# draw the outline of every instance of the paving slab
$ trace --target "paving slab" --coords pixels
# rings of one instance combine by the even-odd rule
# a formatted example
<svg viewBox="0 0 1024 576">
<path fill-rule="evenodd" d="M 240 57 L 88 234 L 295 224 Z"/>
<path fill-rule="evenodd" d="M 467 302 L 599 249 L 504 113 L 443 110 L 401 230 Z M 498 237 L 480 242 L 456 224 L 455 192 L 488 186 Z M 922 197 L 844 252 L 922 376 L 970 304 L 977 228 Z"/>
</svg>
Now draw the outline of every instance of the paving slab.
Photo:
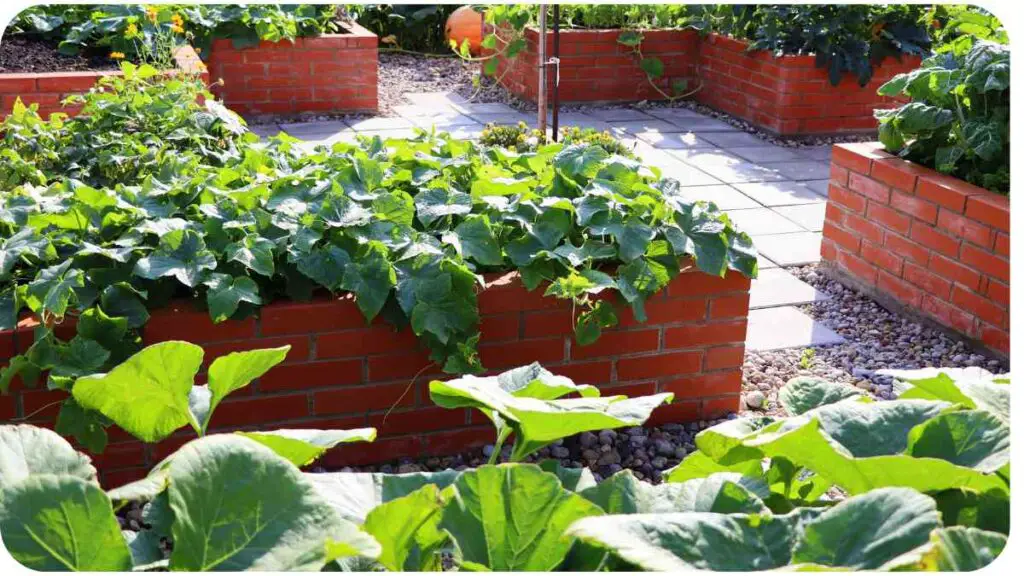
<svg viewBox="0 0 1024 576">
<path fill-rule="evenodd" d="M 791 148 L 768 144 L 769 145 L 754 146 L 729 147 L 727 151 L 745 160 L 756 163 L 794 161 L 805 160 L 806 158 L 802 156 Z M 716 134 L 705 134 L 705 136 L 716 136 Z"/>
<path fill-rule="evenodd" d="M 261 138 L 267 138 L 275 135 L 282 131 L 280 126 L 276 124 L 253 124 L 248 126 L 249 130 Z"/>
<path fill-rule="evenodd" d="M 645 112 L 653 117 L 668 121 L 687 119 L 705 119 L 707 117 L 695 111 L 684 108 L 653 108 Z"/>
<path fill-rule="evenodd" d="M 777 172 L 789 180 L 818 180 L 830 178 L 830 168 L 827 163 L 808 160 L 803 161 L 785 162 L 769 162 L 765 161 L 762 165 Z"/>
<path fill-rule="evenodd" d="M 721 210 L 730 210 L 756 208 L 760 208 L 759 204 L 728 185 L 705 185 L 703 186 L 689 186 L 680 188 L 679 194 L 691 201 L 703 200 L 714 203 Z"/>
<path fill-rule="evenodd" d="M 614 131 L 622 133 L 635 135 L 643 133 L 670 133 L 687 132 L 687 130 L 683 129 L 676 125 L 665 121 L 653 118 L 647 118 L 642 120 L 620 121 L 616 120 L 612 121 L 608 121 Z"/>
<path fill-rule="evenodd" d="M 683 162 L 666 152 L 659 150 L 646 150 L 639 147 L 635 152 L 642 160 L 645 165 L 658 167 L 661 171 L 663 178 L 672 178 L 678 181 L 682 187 L 699 186 L 722 185 L 722 182 L 703 172 Z"/>
<path fill-rule="evenodd" d="M 815 204 L 810 204 L 791 206 L 782 206 L 773 208 L 773 210 L 788 219 L 796 223 L 805 230 L 815 232 L 820 232 L 823 228 L 823 224 L 825 219 L 826 203 L 817 203 Z"/>
<path fill-rule="evenodd" d="M 456 103 L 451 104 L 453 109 L 466 114 L 487 114 L 514 113 L 518 112 L 514 108 L 502 103 Z"/>
<path fill-rule="evenodd" d="M 801 226 L 777 213 L 770 208 L 760 208 L 730 210 L 726 211 L 733 223 L 741 230 L 753 236 L 779 234 L 806 231 Z"/>
<path fill-rule="evenodd" d="M 602 108 L 585 111 L 585 114 L 594 118 L 607 122 L 634 121 L 651 120 L 652 117 L 638 110 L 631 108 Z"/>
<path fill-rule="evenodd" d="M 292 123 L 284 123 L 280 124 L 280 129 L 294 137 L 304 139 L 324 137 L 349 129 L 349 125 L 342 121 L 338 120 L 329 120 L 325 121 L 302 122 Z"/>
<path fill-rule="evenodd" d="M 352 133 L 362 136 L 371 137 L 378 136 L 385 140 L 395 138 L 403 139 L 415 137 L 416 133 L 413 128 L 398 128 L 400 129 L 378 130 L 363 130 Z"/>
<path fill-rule="evenodd" d="M 765 270 L 759 270 L 759 276 L 752 281 L 750 293 L 750 309 L 795 305 L 825 301 L 830 299 L 828 295 L 815 289 L 814 287 L 781 268 L 776 267 Z"/>
<path fill-rule="evenodd" d="M 780 181 L 776 182 L 744 183 L 737 183 L 734 187 L 744 194 L 765 206 L 769 207 L 804 204 L 824 203 L 828 200 L 810 187 L 803 183 L 791 181 Z"/>
<path fill-rule="evenodd" d="M 355 130 L 362 132 L 367 131 L 392 130 L 404 129 L 413 127 L 413 123 L 409 119 L 400 117 L 372 117 L 364 119 L 350 122 L 351 127 Z"/>
<path fill-rule="evenodd" d="M 664 119 L 686 130 L 696 132 L 740 132 L 737 128 L 723 121 L 704 116 L 692 117 L 681 116 L 681 117 L 666 118 Z"/>
<path fill-rule="evenodd" d="M 440 130 L 447 130 L 455 127 L 464 126 L 474 126 L 483 128 L 483 125 L 472 118 L 461 114 L 449 114 L 439 114 L 427 116 L 422 116 L 410 118 L 413 124 L 419 127 L 425 128 L 436 127 Z"/>
<path fill-rule="evenodd" d="M 704 137 L 719 147 L 725 148 L 744 147 L 752 147 L 773 146 L 771 143 L 751 134 L 737 130 L 732 132 L 708 133 Z"/>
<path fill-rule="evenodd" d="M 782 175 L 759 164 L 743 161 L 715 165 L 713 164 L 707 165 L 691 162 L 694 166 L 723 182 L 733 184 L 779 181 L 785 179 Z"/>
<path fill-rule="evenodd" d="M 829 195 L 829 191 L 830 179 L 822 179 L 820 180 L 810 180 L 802 182 L 810 189 L 827 199 Z"/>
<path fill-rule="evenodd" d="M 758 259 L 757 257 L 758 267 L 759 271 L 778 268 L 778 265 L 766 257 L 762 254 L 758 253 Z"/>
<path fill-rule="evenodd" d="M 694 132 L 678 133 L 650 132 L 641 132 L 636 134 L 637 138 L 652 145 L 656 149 L 695 149 L 714 148 L 714 145 L 698 136 Z"/>
<path fill-rule="evenodd" d="M 783 234 L 759 235 L 751 237 L 758 251 L 781 266 L 791 266 L 811 264 L 820 261 L 821 234 L 816 232 L 799 232 Z"/>
<path fill-rule="evenodd" d="M 818 161 L 830 162 L 832 151 L 832 145 L 822 145 L 824 146 L 803 147 L 795 148 L 793 149 L 806 158 Z"/>
<path fill-rule="evenodd" d="M 695 167 L 711 165 L 727 165 L 742 162 L 744 160 L 736 156 L 723 149 L 716 148 L 714 149 L 695 149 L 691 150 L 685 149 L 675 150 L 671 150 L 666 153 L 675 158 Z"/>
<path fill-rule="evenodd" d="M 521 122 L 526 122 L 528 126 L 532 127 L 536 126 L 536 117 L 522 113 L 512 112 L 510 113 L 469 113 L 469 117 L 483 124 L 508 125 L 515 125 Z"/>
<path fill-rule="evenodd" d="M 801 348 L 839 344 L 845 341 L 843 337 L 793 306 L 784 306 L 752 310 L 749 312 L 746 342 L 746 349 L 752 351 L 761 351 L 791 348 Z"/>
<path fill-rule="evenodd" d="M 455 105 L 463 105 L 471 103 L 466 98 L 453 92 L 443 91 L 438 92 L 411 92 L 402 94 L 406 100 L 413 104 L 424 106 L 442 106 L 451 107 Z"/>
</svg>

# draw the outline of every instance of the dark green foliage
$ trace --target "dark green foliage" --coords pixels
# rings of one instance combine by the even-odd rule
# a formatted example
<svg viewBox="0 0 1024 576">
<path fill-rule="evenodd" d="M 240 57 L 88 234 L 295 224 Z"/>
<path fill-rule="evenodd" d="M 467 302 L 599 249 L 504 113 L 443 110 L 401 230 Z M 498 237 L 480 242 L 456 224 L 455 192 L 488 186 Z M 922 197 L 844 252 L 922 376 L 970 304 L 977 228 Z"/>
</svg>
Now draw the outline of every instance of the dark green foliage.
<svg viewBox="0 0 1024 576">
<path fill-rule="evenodd" d="M 938 54 L 923 61 L 920 69 L 899 75 L 879 89 L 879 94 L 910 97 L 911 102 L 893 110 L 876 110 L 875 115 L 880 121 L 879 138 L 888 150 L 908 159 L 997 192 L 1009 193 L 1010 53 L 1008 47 L 988 40 L 976 40 L 970 36 L 960 36 L 949 44 Z"/>
<path fill-rule="evenodd" d="M 382 39 L 391 37 L 394 41 L 385 44 L 392 44 L 404 50 L 433 53 L 443 53 L 449 49 L 445 34 L 445 25 L 450 14 L 460 7 L 458 4 L 421 5 L 384 4 L 345 4 L 345 11 L 361 25 L 377 35 Z"/>
</svg>

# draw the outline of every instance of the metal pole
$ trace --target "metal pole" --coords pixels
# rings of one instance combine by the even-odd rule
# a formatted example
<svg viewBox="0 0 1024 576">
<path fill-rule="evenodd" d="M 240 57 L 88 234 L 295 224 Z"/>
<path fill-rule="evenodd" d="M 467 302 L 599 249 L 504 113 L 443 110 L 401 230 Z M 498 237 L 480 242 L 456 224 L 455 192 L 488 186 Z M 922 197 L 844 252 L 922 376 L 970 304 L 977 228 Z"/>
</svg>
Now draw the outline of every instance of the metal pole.
<svg viewBox="0 0 1024 576">
<path fill-rule="evenodd" d="M 559 109 L 560 55 L 560 5 L 556 3 L 553 7 L 553 34 L 554 38 L 553 43 L 553 60 L 555 64 L 555 79 L 552 103 L 552 140 L 557 142 L 558 138 L 559 122 Z"/>
<path fill-rule="evenodd" d="M 546 22 L 547 6 L 540 3 L 538 24 L 539 30 L 538 65 L 538 128 L 545 139 L 547 135 L 547 109 L 546 94 L 547 90 L 546 75 L 547 62 L 546 45 Z"/>
</svg>

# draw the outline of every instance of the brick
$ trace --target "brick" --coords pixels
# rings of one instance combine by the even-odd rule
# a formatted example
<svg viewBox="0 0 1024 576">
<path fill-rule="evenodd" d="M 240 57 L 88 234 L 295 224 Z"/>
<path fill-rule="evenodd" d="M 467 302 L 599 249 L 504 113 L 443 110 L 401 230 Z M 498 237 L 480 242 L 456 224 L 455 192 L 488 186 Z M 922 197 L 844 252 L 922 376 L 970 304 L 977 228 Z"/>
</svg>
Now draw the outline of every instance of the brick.
<svg viewBox="0 0 1024 576">
<path fill-rule="evenodd" d="M 996 253 L 1003 256 L 1009 257 L 1010 253 L 1010 241 L 1008 233 L 999 232 L 996 236 L 994 247 Z"/>
<path fill-rule="evenodd" d="M 653 351 L 658 349 L 660 333 L 656 328 L 646 330 L 618 331 L 605 331 L 597 341 L 585 346 L 580 346 L 574 339 L 571 344 L 570 356 L 573 360 L 617 356 Z"/>
<path fill-rule="evenodd" d="M 871 264 L 898 276 L 902 275 L 903 269 L 903 259 L 890 251 L 885 249 L 878 245 L 868 242 L 864 242 L 860 254 L 863 259 Z"/>
<path fill-rule="evenodd" d="M 846 187 L 848 185 L 849 177 L 849 170 L 837 164 L 833 163 L 830 166 L 830 182 L 842 187 Z"/>
<path fill-rule="evenodd" d="M 412 457 L 418 457 L 421 453 L 422 444 L 420 435 L 378 439 L 372 443 L 350 443 L 342 444 L 326 452 L 319 462 L 321 466 L 330 469 L 335 469 L 347 466 L 360 466 L 389 460 L 400 454 Z"/>
<path fill-rule="evenodd" d="M 255 337 L 255 321 L 252 317 L 244 320 L 228 320 L 218 323 L 214 323 L 207 312 L 189 309 L 186 305 L 173 305 L 170 307 L 151 312 L 151 317 L 143 328 L 143 340 L 147 344 L 172 340 L 183 340 L 198 344 L 221 341 L 240 340 Z"/>
<path fill-rule="evenodd" d="M 948 280 L 930 272 L 924 268 L 909 262 L 905 266 L 903 272 L 903 278 L 909 282 L 940 298 L 948 300 L 952 286 L 952 283 Z"/>
<path fill-rule="evenodd" d="M 888 295 L 910 306 L 915 308 L 919 307 L 922 297 L 922 291 L 916 287 L 886 272 L 882 271 L 878 275 L 877 284 L 878 288 Z"/>
<path fill-rule="evenodd" d="M 376 382 L 412 378 L 418 375 L 422 378 L 428 377 L 432 374 L 440 373 L 440 369 L 431 361 L 427 352 L 422 350 L 418 350 L 385 355 L 374 356 L 367 359 L 367 381 Z"/>
<path fill-rule="evenodd" d="M 871 173 L 872 178 L 892 187 L 908 193 L 914 193 L 919 175 L 931 172 L 902 159 L 890 159 L 888 160 L 876 160 L 872 162 Z"/>
<path fill-rule="evenodd" d="M 535 361 L 547 364 L 560 362 L 565 359 L 565 338 L 545 338 L 490 345 L 485 343 L 479 347 L 479 354 L 481 363 L 488 368 L 516 367 L 528 364 Z"/>
<path fill-rule="evenodd" d="M 691 271 L 680 275 L 671 281 L 667 287 L 667 293 L 670 298 L 685 296 L 693 296 L 710 295 L 738 291 L 749 291 L 750 285 L 750 279 L 735 271 L 729 271 L 725 277 L 721 278 L 695 271 Z"/>
<path fill-rule="evenodd" d="M 962 264 L 955 260 L 932 253 L 929 263 L 929 269 L 939 275 L 950 280 L 960 284 L 971 290 L 977 291 L 980 287 L 981 281 L 981 274 L 973 269 Z"/>
<path fill-rule="evenodd" d="M 423 435 L 423 454 L 436 456 L 456 454 L 475 447 L 480 447 L 486 444 L 494 442 L 494 428 L 489 426 L 441 432 Z"/>
<path fill-rule="evenodd" d="M 1009 355 L 1010 345 L 1010 339 L 1008 331 L 985 325 L 981 325 L 980 336 L 983 343 L 990 348 L 998 351 L 1005 355 Z"/>
<path fill-rule="evenodd" d="M 637 380 L 693 373 L 699 372 L 701 368 L 703 353 L 699 351 L 687 351 L 632 358 L 624 358 L 617 361 L 617 373 L 620 380 Z"/>
<path fill-rule="evenodd" d="M 870 174 L 871 161 L 874 156 L 873 153 L 869 154 L 865 154 L 865 148 L 852 144 L 838 144 L 833 146 L 832 153 L 832 162 L 853 171 L 863 174 Z"/>
<path fill-rule="evenodd" d="M 985 292 L 986 295 L 994 302 L 1005 308 L 1008 308 L 1010 303 L 1010 290 L 1009 286 L 993 279 L 989 279 Z"/>
<path fill-rule="evenodd" d="M 923 313 L 945 326 L 956 330 L 963 334 L 970 336 L 974 334 L 975 317 L 956 306 L 930 295 L 924 295 L 921 305 L 921 309 Z"/>
<path fill-rule="evenodd" d="M 4 74 L 0 75 L 0 93 L 7 94 L 21 94 L 35 92 L 36 88 L 37 74 Z"/>
<path fill-rule="evenodd" d="M 102 470 L 100 479 L 102 487 L 106 490 L 113 489 L 144 478 L 149 474 L 149 467 L 139 467 L 127 468 L 116 470 Z"/>
<path fill-rule="evenodd" d="M 530 312 L 523 314 L 522 319 L 523 328 L 522 335 L 525 339 L 559 335 L 569 335 L 574 333 L 575 319 L 572 310 L 567 307 L 559 310 L 543 312 Z"/>
<path fill-rule="evenodd" d="M 338 414 L 355 414 L 369 411 L 384 410 L 394 407 L 410 407 L 416 405 L 416 395 L 410 383 L 397 383 L 393 384 L 378 384 L 334 390 L 326 390 L 313 393 L 313 410 L 315 415 Z"/>
<path fill-rule="evenodd" d="M 1005 310 L 988 299 L 975 293 L 957 286 L 953 288 L 952 297 L 952 303 L 969 312 L 975 315 L 982 320 L 999 328 L 1009 328 L 1008 316 Z"/>
<path fill-rule="evenodd" d="M 695 399 L 733 394 L 739 394 L 741 390 L 742 376 L 742 371 L 737 369 L 727 371 L 717 372 L 671 380 L 662 385 L 662 392 L 670 392 L 674 394 L 676 399 Z"/>
<path fill-rule="evenodd" d="M 750 298 L 749 293 L 739 295 L 718 297 L 711 300 L 710 305 L 710 319 L 715 320 L 720 320 L 728 318 L 746 318 L 749 310 L 749 302 Z"/>
<path fill-rule="evenodd" d="M 91 454 L 92 459 L 94 464 L 98 469 L 103 470 L 143 466 L 146 464 L 145 455 L 145 448 L 144 444 L 138 441 L 123 443 L 109 443 L 101 454 Z"/>
<path fill-rule="evenodd" d="M 485 342 L 498 342 L 518 339 L 520 332 L 520 318 L 519 314 L 507 314 L 483 316 L 480 322 L 481 340 Z"/>
<path fill-rule="evenodd" d="M 828 197 L 829 203 L 834 202 L 849 209 L 856 214 L 863 214 L 867 206 L 867 200 L 862 196 L 856 193 L 841 187 L 836 186 L 835 182 L 828 183 Z"/>
<path fill-rule="evenodd" d="M 286 356 L 284 363 L 290 363 L 309 360 L 310 337 L 302 336 L 263 338 L 237 341 L 212 343 L 204 345 L 204 365 L 207 366 L 217 358 L 235 352 L 240 352 L 258 349 L 282 347 L 286 345 L 291 347 Z"/>
<path fill-rule="evenodd" d="M 720 418 L 739 411 L 740 397 L 737 395 L 731 397 L 712 399 L 706 399 L 702 400 L 701 411 L 701 419 L 711 419 Z"/>
<path fill-rule="evenodd" d="M 704 371 L 710 371 L 726 368 L 740 367 L 743 363 L 745 347 L 742 345 L 738 346 L 726 346 L 710 348 L 705 351 L 705 356 Z"/>
<path fill-rule="evenodd" d="M 940 232 L 934 227 L 916 220 L 912 222 L 911 239 L 934 251 L 939 252 L 947 256 L 955 257 L 959 254 L 960 244 L 960 239 Z"/>
<path fill-rule="evenodd" d="M 890 206 L 902 212 L 906 213 L 931 224 L 935 224 L 937 221 L 938 209 L 937 205 L 917 197 L 893 191 L 890 201 Z"/>
<path fill-rule="evenodd" d="M 570 378 L 574 382 L 578 384 L 587 384 L 598 385 L 608 383 L 612 381 L 612 360 L 602 360 L 598 361 L 576 362 L 558 366 L 553 366 L 549 368 L 552 373 Z"/>
<path fill-rule="evenodd" d="M 916 190 L 917 196 L 937 204 L 956 213 L 963 213 L 964 211 L 968 194 L 961 185 L 962 181 L 955 178 L 939 174 L 923 176 L 919 179 Z"/>
<path fill-rule="evenodd" d="M 689 401 L 687 402 L 673 402 L 672 404 L 662 405 L 655 409 L 646 423 L 649 426 L 659 426 L 668 423 L 686 423 L 695 421 L 700 419 L 700 410 L 701 406 L 699 401 Z"/>
<path fill-rule="evenodd" d="M 909 217 L 886 206 L 871 202 L 867 208 L 867 219 L 873 222 L 877 222 L 889 229 L 899 233 L 905 236 L 909 235 L 911 220 Z"/>
<path fill-rule="evenodd" d="M 370 355 L 403 351 L 416 348 L 418 340 L 412 330 L 407 328 L 399 331 L 388 325 L 380 325 L 354 330 L 320 334 L 316 335 L 316 358 L 360 357 Z"/>
<path fill-rule="evenodd" d="M 860 237 L 848 231 L 838 227 L 828 222 L 824 222 L 822 235 L 840 246 L 855 254 L 859 253 L 860 249 Z"/>
<path fill-rule="evenodd" d="M 364 367 L 364 361 L 360 359 L 346 359 L 275 366 L 259 379 L 258 389 L 262 392 L 292 390 L 304 390 L 336 386 L 357 385 L 363 383 Z"/>
<path fill-rule="evenodd" d="M 968 196 L 965 211 L 967 217 L 1008 233 L 1010 225 L 1010 213 L 1009 198 L 991 193 Z"/>
<path fill-rule="evenodd" d="M 260 333 L 265 336 L 274 335 L 323 332 L 366 327 L 367 323 L 351 298 L 347 297 L 341 299 L 321 300 L 306 303 L 298 302 L 276 302 L 260 309 Z"/>
<path fill-rule="evenodd" d="M 876 285 L 878 270 L 868 262 L 843 250 L 836 250 L 836 260 L 840 267 L 867 284 L 872 285 Z"/>
<path fill-rule="evenodd" d="M 15 396 L 4 395 L 0 397 L 0 421 L 4 421 L 11 420 L 17 417 L 17 406 Z"/>
<path fill-rule="evenodd" d="M 961 263 L 1008 283 L 1010 279 L 1010 264 L 1008 260 L 986 251 L 977 248 L 969 244 L 964 244 L 961 249 L 960 258 Z"/>
<path fill-rule="evenodd" d="M 985 225 L 958 214 L 943 209 L 939 211 L 938 220 L 938 227 L 979 246 L 986 247 L 990 247 L 994 239 L 994 231 Z"/>
<path fill-rule="evenodd" d="M 60 94 L 82 92 L 88 91 L 98 80 L 103 75 L 92 72 L 66 72 L 62 73 L 48 74 L 40 75 L 37 81 L 37 87 L 40 92 L 50 92 Z"/>
<path fill-rule="evenodd" d="M 930 255 L 929 251 L 925 248 L 899 235 L 887 232 L 884 246 L 897 254 L 921 265 L 927 265 Z"/>
<path fill-rule="evenodd" d="M 602 396 L 616 396 L 620 395 L 630 397 L 634 397 L 647 395 L 651 395 L 657 393 L 657 386 L 655 382 L 642 382 L 640 383 L 635 383 L 620 385 L 602 387 L 601 392 Z"/>
<path fill-rule="evenodd" d="M 706 319 L 708 315 L 708 301 L 702 298 L 659 298 L 655 297 L 645 302 L 646 322 L 638 322 L 633 315 L 631 308 L 625 307 L 619 308 L 619 327 L 625 327 L 668 324 L 684 322 L 696 322 Z M 716 300 L 711 300 L 713 306 Z"/>
<path fill-rule="evenodd" d="M 468 424 L 468 412 L 464 409 L 449 409 L 436 406 L 417 408 L 409 410 L 395 410 L 389 413 L 385 412 L 370 415 L 366 425 L 377 429 L 379 437 L 397 436 L 463 427 Z"/>
<path fill-rule="evenodd" d="M 858 235 L 862 238 L 862 241 L 869 241 L 881 245 L 884 241 L 884 230 L 879 226 L 866 219 L 856 215 L 850 214 L 845 218 L 845 226 L 849 231 Z"/>
<path fill-rule="evenodd" d="M 268 422 L 275 422 L 304 417 L 309 415 L 308 406 L 308 400 L 306 394 L 289 394 L 240 399 L 233 399 L 229 397 L 220 404 L 214 412 L 211 421 L 211 429 L 220 428 L 227 428 L 252 425 L 264 425 Z"/>
<path fill-rule="evenodd" d="M 745 341 L 747 324 L 745 318 L 744 320 L 719 323 L 673 327 L 665 329 L 665 349 L 703 347 L 722 344 L 739 343 Z"/>
</svg>

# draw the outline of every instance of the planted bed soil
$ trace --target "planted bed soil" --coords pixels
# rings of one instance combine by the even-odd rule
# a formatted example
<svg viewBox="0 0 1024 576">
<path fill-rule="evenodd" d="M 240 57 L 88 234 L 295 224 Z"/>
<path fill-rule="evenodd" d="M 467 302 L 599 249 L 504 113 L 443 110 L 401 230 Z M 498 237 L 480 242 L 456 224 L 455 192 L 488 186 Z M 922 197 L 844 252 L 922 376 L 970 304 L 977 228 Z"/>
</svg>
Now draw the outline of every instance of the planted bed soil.
<svg viewBox="0 0 1024 576">
<path fill-rule="evenodd" d="M 58 50 L 58 41 L 16 35 L 14 36 L 4 36 L 0 41 L 0 73 L 28 73 L 119 70 L 118 62 L 101 53 L 70 55 L 61 54 Z"/>
</svg>

